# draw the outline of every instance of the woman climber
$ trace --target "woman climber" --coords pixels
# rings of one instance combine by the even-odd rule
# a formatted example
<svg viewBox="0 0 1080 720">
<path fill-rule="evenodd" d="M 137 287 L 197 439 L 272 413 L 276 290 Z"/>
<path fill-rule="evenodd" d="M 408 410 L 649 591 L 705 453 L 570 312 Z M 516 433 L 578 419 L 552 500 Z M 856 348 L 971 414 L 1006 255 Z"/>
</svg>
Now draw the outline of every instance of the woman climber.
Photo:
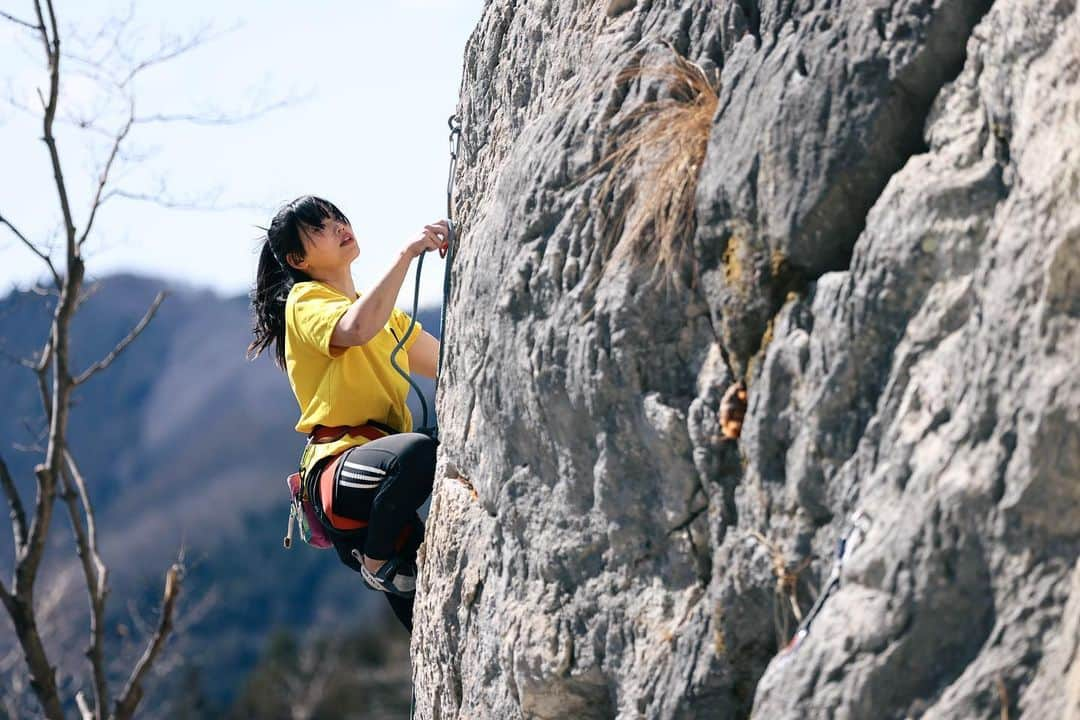
<svg viewBox="0 0 1080 720">
<path fill-rule="evenodd" d="M 410 383 L 391 366 L 390 355 L 413 319 L 393 305 L 412 259 L 426 252 L 446 247 L 449 230 L 446 220 L 427 225 L 400 253 L 396 262 L 371 291 L 362 296 L 355 290 L 350 266 L 361 250 L 347 217 L 330 202 L 308 195 L 288 203 L 276 213 L 263 241 L 252 300 L 254 338 L 247 351 L 252 359 L 273 344 L 275 362 L 287 374 L 301 414 L 294 428 L 309 437 L 300 462 L 300 483 L 342 562 L 359 573 L 370 588 L 384 592 L 396 616 L 410 632 L 417 570 L 415 560 L 425 527 L 416 511 L 430 495 L 434 477 L 437 440 L 412 430 L 412 417 L 406 403 Z M 439 342 L 417 322 L 402 347 L 408 356 L 403 370 L 432 378 L 436 375 Z"/>
</svg>

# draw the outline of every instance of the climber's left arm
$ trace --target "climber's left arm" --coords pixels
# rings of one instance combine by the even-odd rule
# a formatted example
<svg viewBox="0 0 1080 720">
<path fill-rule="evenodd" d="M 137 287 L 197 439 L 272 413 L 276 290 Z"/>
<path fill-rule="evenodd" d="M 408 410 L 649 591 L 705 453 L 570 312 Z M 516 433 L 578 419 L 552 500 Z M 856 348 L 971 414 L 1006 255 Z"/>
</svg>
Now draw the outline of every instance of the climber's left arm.
<svg viewBox="0 0 1080 720">
<path fill-rule="evenodd" d="M 410 374 L 415 374 L 434 379 L 437 369 L 439 350 L 439 341 L 425 329 L 408 350 L 409 366 Z"/>
</svg>

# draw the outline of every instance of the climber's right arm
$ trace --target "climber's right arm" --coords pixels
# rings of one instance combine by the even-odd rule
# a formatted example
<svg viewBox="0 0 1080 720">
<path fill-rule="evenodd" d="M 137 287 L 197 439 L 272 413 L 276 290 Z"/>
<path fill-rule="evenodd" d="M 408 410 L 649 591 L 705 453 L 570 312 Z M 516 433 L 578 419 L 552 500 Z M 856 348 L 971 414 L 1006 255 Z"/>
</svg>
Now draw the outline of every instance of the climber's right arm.
<svg viewBox="0 0 1080 720">
<path fill-rule="evenodd" d="M 378 333 L 388 320 L 412 259 L 429 250 L 439 250 L 449 233 L 447 220 L 441 220 L 435 223 L 425 225 L 418 237 L 409 243 L 399 255 L 395 263 L 374 288 L 356 300 L 337 322 L 330 339 L 330 345 L 346 347 L 364 344 Z"/>
<path fill-rule="evenodd" d="M 407 249 L 398 256 L 396 262 L 373 289 L 358 298 L 340 318 L 331 335 L 330 345 L 347 347 L 364 344 L 378 333 L 389 319 L 396 298 L 408 270 L 412 257 Z"/>
</svg>

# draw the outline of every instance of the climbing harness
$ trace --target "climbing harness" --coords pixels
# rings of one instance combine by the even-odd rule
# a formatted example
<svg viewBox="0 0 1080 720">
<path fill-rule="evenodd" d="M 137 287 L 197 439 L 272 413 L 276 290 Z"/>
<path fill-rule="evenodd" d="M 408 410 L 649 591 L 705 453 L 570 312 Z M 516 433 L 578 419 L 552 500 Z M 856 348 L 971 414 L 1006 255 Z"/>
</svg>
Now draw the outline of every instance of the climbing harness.
<svg viewBox="0 0 1080 720">
<path fill-rule="evenodd" d="M 454 183 L 458 148 L 460 141 L 460 126 L 455 115 L 451 115 L 448 119 L 451 161 L 447 186 L 447 212 L 448 236 L 445 245 L 439 250 L 440 256 L 446 259 L 444 270 L 443 295 L 440 313 L 440 337 L 438 361 L 434 385 L 436 393 L 443 362 L 444 331 L 446 311 L 450 290 L 450 269 L 455 252 L 456 234 L 453 220 L 452 193 Z M 390 356 L 391 365 L 411 386 L 417 395 L 422 407 L 422 426 L 416 431 L 427 435 L 438 443 L 438 429 L 437 422 L 429 426 L 427 402 L 422 392 L 411 376 L 398 365 L 395 358 L 404 345 L 415 326 L 417 311 L 424 252 L 418 258 L 411 320 L 406 331 L 395 347 Z"/>
<path fill-rule="evenodd" d="M 802 641 L 809 633 L 812 624 L 826 602 L 839 586 L 843 565 L 865 538 L 872 520 L 865 512 L 860 510 L 853 514 L 847 531 L 838 541 L 836 553 L 832 569 L 824 587 L 814 604 L 804 617 L 788 645 L 780 653 L 785 656 L 795 651 Z"/>
<path fill-rule="evenodd" d="M 308 545 L 320 549 L 333 547 L 329 535 L 314 506 L 314 494 L 311 489 L 307 461 L 314 445 L 337 441 L 347 435 L 353 436 L 362 435 L 371 441 L 398 432 L 395 428 L 373 420 L 362 425 L 352 426 L 332 426 L 316 425 L 309 435 L 296 472 L 289 475 L 286 480 L 290 495 L 290 512 L 287 531 L 283 541 L 284 548 L 289 549 L 292 545 L 295 527 L 299 527 L 301 539 Z M 332 521 L 339 520 L 333 513 L 327 498 L 319 498 L 323 505 L 323 514 Z M 336 460 L 327 465 L 322 474 L 334 469 L 343 456 L 339 453 Z"/>
</svg>

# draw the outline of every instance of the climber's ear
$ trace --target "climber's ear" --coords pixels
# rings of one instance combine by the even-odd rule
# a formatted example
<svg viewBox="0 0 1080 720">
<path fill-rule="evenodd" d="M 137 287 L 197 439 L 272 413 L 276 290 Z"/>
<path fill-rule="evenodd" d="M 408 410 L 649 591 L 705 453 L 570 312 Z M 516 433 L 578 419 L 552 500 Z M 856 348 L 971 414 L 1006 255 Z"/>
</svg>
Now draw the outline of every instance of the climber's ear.
<svg viewBox="0 0 1080 720">
<path fill-rule="evenodd" d="M 286 255 L 286 262 L 295 269 L 303 271 L 307 271 L 308 262 L 306 258 L 301 258 L 295 252 L 291 252 Z"/>
</svg>

